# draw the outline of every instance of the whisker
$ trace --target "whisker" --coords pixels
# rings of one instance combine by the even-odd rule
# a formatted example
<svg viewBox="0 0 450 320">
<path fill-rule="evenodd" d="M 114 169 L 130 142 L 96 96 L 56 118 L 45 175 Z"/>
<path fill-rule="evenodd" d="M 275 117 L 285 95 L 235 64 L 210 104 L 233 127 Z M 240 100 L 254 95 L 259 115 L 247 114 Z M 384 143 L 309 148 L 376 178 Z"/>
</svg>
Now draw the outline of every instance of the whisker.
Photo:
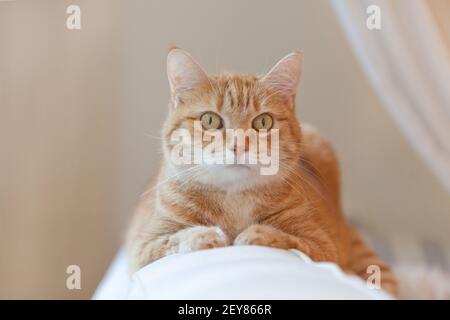
<svg viewBox="0 0 450 320">
<path fill-rule="evenodd" d="M 194 166 L 177 173 L 171 176 L 152 187 L 146 190 L 141 196 L 141 197 L 145 196 L 151 192 L 155 189 L 175 178 L 180 176 L 184 174 L 199 168 L 198 166 Z"/>
<path fill-rule="evenodd" d="M 145 136 L 151 138 L 157 139 L 160 140 L 165 141 L 165 138 L 164 138 L 160 136 L 156 136 L 149 133 L 144 133 Z"/>
<path fill-rule="evenodd" d="M 304 177 L 295 170 L 295 168 L 293 168 L 287 165 L 282 163 L 281 165 L 284 169 L 288 170 L 291 174 L 292 175 L 297 178 L 300 179 L 301 182 L 307 185 L 317 193 L 321 198 L 322 199 L 324 199 L 324 196 L 321 191 L 316 188 L 318 187 L 314 185 Z M 306 191 L 305 194 L 307 194 Z"/>
</svg>

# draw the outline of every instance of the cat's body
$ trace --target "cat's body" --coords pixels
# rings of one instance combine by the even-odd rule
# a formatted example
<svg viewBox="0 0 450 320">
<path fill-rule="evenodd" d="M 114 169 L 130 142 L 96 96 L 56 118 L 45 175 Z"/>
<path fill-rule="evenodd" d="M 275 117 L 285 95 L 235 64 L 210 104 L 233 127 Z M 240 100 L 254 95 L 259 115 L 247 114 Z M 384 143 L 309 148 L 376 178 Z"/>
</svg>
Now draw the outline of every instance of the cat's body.
<svg viewBox="0 0 450 320">
<path fill-rule="evenodd" d="M 143 194 L 129 233 L 129 250 L 132 269 L 136 270 L 157 259 L 175 252 L 185 252 L 229 245 L 259 245 L 286 249 L 295 248 L 310 256 L 314 261 L 329 261 L 337 263 L 344 271 L 366 278 L 371 275 L 366 268 L 371 264 L 380 267 L 382 287 L 391 293 L 396 294 L 396 281 L 389 269 L 364 243 L 356 231 L 347 223 L 341 210 L 339 187 L 340 183 L 337 159 L 331 145 L 313 128 L 306 125 L 300 126 L 295 116 L 295 91 L 300 79 L 302 55 L 297 52 L 283 59 L 263 78 L 234 74 L 225 74 L 209 78 L 187 53 L 176 48 L 169 53 L 168 70 L 172 93 L 169 116 L 163 131 L 165 158 L 156 185 L 152 186 Z M 244 128 L 251 127 L 256 116 L 270 113 L 272 129 L 279 129 L 280 168 L 276 175 L 262 176 L 251 166 L 174 165 L 168 160 L 172 146 L 169 136 L 178 128 L 184 128 L 194 132 L 193 121 L 209 111 L 219 115 L 223 120 L 223 127 Z M 234 146 L 233 152 L 238 156 L 238 146 Z M 244 152 L 249 152 L 244 145 Z"/>
</svg>

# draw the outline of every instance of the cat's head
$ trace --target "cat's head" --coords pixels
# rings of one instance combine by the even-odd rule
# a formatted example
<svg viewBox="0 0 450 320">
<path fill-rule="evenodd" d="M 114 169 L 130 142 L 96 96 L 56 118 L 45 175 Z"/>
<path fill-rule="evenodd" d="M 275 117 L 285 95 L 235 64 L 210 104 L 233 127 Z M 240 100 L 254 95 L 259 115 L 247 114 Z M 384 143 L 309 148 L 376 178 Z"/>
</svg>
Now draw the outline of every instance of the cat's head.
<svg viewBox="0 0 450 320">
<path fill-rule="evenodd" d="M 299 159 L 301 136 L 301 130 L 295 116 L 295 96 L 302 72 L 303 53 L 299 51 L 293 52 L 282 59 L 266 74 L 260 77 L 233 73 L 225 73 L 217 75 L 208 75 L 189 53 L 181 49 L 175 48 L 168 53 L 167 67 L 171 96 L 169 104 L 170 111 L 163 130 L 165 159 L 171 175 L 176 175 L 187 184 L 194 182 L 226 188 L 234 188 L 243 189 L 283 178 L 295 169 Z"/>
</svg>

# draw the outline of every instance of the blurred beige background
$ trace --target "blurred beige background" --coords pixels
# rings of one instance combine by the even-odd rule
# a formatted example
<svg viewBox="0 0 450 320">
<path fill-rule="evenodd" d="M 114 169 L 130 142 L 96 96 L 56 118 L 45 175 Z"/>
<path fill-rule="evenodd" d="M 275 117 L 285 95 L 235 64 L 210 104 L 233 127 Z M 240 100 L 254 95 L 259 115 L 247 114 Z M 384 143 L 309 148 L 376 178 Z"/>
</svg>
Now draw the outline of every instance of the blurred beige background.
<svg viewBox="0 0 450 320">
<path fill-rule="evenodd" d="M 327 0 L 251 1 L 209 1 L 79 0 L 75 1 L 23 0 L 0 3 L 0 298 L 89 298 L 123 239 L 128 219 L 136 200 L 149 178 L 157 171 L 160 154 L 159 130 L 166 113 L 168 86 L 165 73 L 165 56 L 169 45 L 175 44 L 190 51 L 210 72 L 226 69 L 257 73 L 267 71 L 280 57 L 297 48 L 305 50 L 305 67 L 298 99 L 298 114 L 301 120 L 313 123 L 333 141 L 341 159 L 344 183 L 344 202 L 347 214 L 356 221 L 384 235 L 407 234 L 420 238 L 438 239 L 450 244 L 450 199 L 407 144 L 374 94 L 354 56 Z M 71 3 L 81 6 L 82 30 L 70 31 L 65 27 L 66 9 Z M 82 290 L 67 290 L 65 286 L 67 265 L 78 264 L 82 271 Z"/>
</svg>

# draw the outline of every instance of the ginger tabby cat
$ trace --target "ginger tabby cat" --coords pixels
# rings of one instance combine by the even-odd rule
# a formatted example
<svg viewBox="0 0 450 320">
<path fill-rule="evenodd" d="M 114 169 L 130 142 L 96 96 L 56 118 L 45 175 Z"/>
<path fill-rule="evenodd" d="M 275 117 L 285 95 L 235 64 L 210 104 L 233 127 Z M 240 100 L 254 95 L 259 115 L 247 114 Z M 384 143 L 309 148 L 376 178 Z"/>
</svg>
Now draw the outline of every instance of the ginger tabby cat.
<svg viewBox="0 0 450 320">
<path fill-rule="evenodd" d="M 186 51 L 174 47 L 168 54 L 167 69 L 171 92 L 168 117 L 163 128 L 164 159 L 156 185 L 152 186 L 142 195 L 130 229 L 128 242 L 131 267 L 134 271 L 166 255 L 232 245 L 257 245 L 285 249 L 296 248 L 314 260 L 335 262 L 347 273 L 356 274 L 365 279 L 369 276 L 366 269 L 370 265 L 378 265 L 381 270 L 381 286 L 395 296 L 398 284 L 390 270 L 363 241 L 357 232 L 346 221 L 341 209 L 339 168 L 336 156 L 329 142 L 310 126 L 300 125 L 295 116 L 295 97 L 302 70 L 303 52 L 295 52 L 283 58 L 263 77 L 229 73 L 210 77 Z M 174 147 L 171 136 L 176 129 L 183 128 L 192 133 L 199 129 L 194 126 L 194 121 L 201 121 L 205 126 L 200 131 L 211 128 L 223 133 L 225 141 L 225 129 L 247 129 L 255 126 L 269 130 L 278 129 L 279 171 L 272 175 L 261 175 L 259 171 L 260 165 L 174 164 L 170 157 Z M 236 157 L 245 156 L 249 152 L 246 139 L 243 145 L 237 145 L 233 137 L 230 148 L 226 148 L 225 152 L 232 152 Z"/>
</svg>

